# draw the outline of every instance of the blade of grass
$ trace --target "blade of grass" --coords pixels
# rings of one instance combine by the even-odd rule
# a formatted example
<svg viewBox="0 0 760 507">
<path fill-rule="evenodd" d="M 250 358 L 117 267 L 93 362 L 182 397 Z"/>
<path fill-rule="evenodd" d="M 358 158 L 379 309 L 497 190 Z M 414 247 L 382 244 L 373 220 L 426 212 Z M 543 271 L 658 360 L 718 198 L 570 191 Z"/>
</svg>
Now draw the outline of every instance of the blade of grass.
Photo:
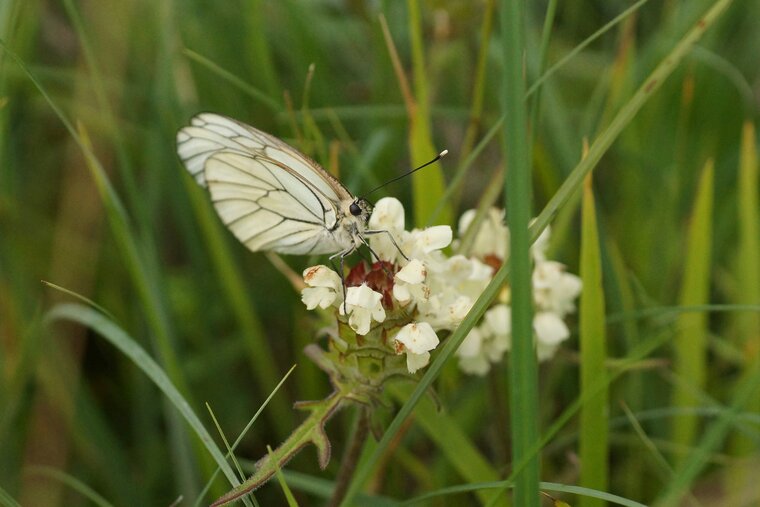
<svg viewBox="0 0 760 507">
<path fill-rule="evenodd" d="M 622 254 L 618 246 L 608 237 L 605 242 L 611 266 L 607 287 L 611 287 L 611 295 L 608 291 L 609 307 L 610 312 L 625 313 L 632 312 L 636 304 L 633 294 L 626 265 Z M 635 411 L 641 410 L 644 405 L 644 376 L 642 372 L 632 371 L 625 378 L 623 387 L 626 403 Z M 641 492 L 644 479 L 643 473 L 644 467 L 644 461 L 640 455 L 634 455 L 625 464 L 625 478 L 623 492 L 630 496 L 637 495 Z M 634 320 L 626 320 L 622 323 L 620 332 L 622 336 L 626 353 L 634 349 L 637 343 L 641 342 L 641 333 L 639 323 Z M 616 336 L 615 332 L 611 330 L 612 336 Z"/>
<path fill-rule="evenodd" d="M 685 306 L 706 304 L 709 298 L 711 257 L 713 194 L 713 178 L 714 170 L 712 160 L 708 160 L 702 172 L 698 187 L 693 211 L 690 220 L 686 247 L 683 277 L 679 302 Z M 707 313 L 700 313 L 681 314 L 678 319 L 677 333 L 674 345 L 674 374 L 696 391 L 701 391 L 705 388 L 707 349 Z M 696 436 L 699 422 L 696 417 L 682 417 L 674 419 L 672 430 L 672 439 L 679 446 L 688 447 L 692 446 Z M 673 394 L 672 404 L 676 407 L 687 407 L 700 402 L 690 390 L 676 387 Z"/>
<path fill-rule="evenodd" d="M 394 63 L 394 67 L 406 103 L 409 126 L 408 139 L 411 157 L 412 167 L 417 167 L 431 160 L 441 150 L 436 150 L 432 138 L 432 128 L 430 118 L 430 110 L 422 31 L 422 25 L 418 0 L 408 0 L 407 5 L 409 13 L 409 26 L 412 50 L 412 63 L 414 78 L 414 96 L 412 94 L 388 29 L 387 25 L 381 16 L 381 24 L 390 55 Z M 425 170 L 412 175 L 412 186 L 414 222 L 418 227 L 422 227 L 435 210 L 444 192 L 444 179 L 440 164 L 433 164 Z M 441 219 L 446 223 L 451 223 L 452 216 L 451 207 L 447 206 L 443 209 Z"/>
<path fill-rule="evenodd" d="M 27 468 L 25 472 L 45 476 L 57 480 L 77 492 L 94 504 L 101 507 L 112 507 L 113 504 L 109 502 L 92 488 L 77 478 L 67 473 L 48 467 L 36 466 Z"/>
<path fill-rule="evenodd" d="M 450 201 L 459 191 L 469 168 L 491 139 L 500 131 L 505 117 L 501 116 L 494 124 L 470 153 L 458 165 L 456 170 L 439 203 L 428 221 L 427 226 L 436 222 L 439 214 L 444 205 Z M 584 48 L 632 14 L 649 0 L 642 0 L 624 11 L 593 34 L 541 76 L 526 93 L 525 97 L 526 101 L 539 91 L 546 79 L 560 68 L 566 64 Z M 470 230 L 475 231 L 478 221 L 477 216 Z M 532 125 L 535 120 L 530 120 Z M 547 16 L 552 13 L 548 11 Z"/>
<path fill-rule="evenodd" d="M 234 457 L 233 453 L 260 415 L 295 369 L 297 365 L 293 365 L 289 371 L 284 376 L 262 404 L 243 429 L 230 447 L 214 416 L 214 422 L 218 431 L 224 440 L 225 445 L 227 449 L 226 457 L 232 457 L 239 472 L 244 481 L 245 478 L 240 469 L 238 460 Z M 195 505 L 199 505 L 202 498 L 209 489 L 220 469 L 218 467 L 207 482 L 200 495 Z"/>
<path fill-rule="evenodd" d="M 582 209 L 580 274 L 583 286 L 580 299 L 579 324 L 581 392 L 585 393 L 598 379 L 607 376 L 605 363 L 607 356 L 605 306 L 599 238 L 591 175 L 588 175 L 584 183 Z M 606 385 L 590 398 L 581 406 L 579 452 L 581 467 L 580 485 L 602 491 L 608 490 L 609 465 L 608 461 L 609 447 L 608 443 L 609 393 Z M 604 502 L 588 497 L 583 497 L 579 505 L 583 507 L 600 507 Z"/>
<path fill-rule="evenodd" d="M 160 286 L 152 277 L 148 265 L 153 263 L 146 262 L 139 248 L 137 239 L 131 228 L 126 210 L 110 182 L 105 170 L 95 155 L 83 126 L 77 130 L 23 62 L 10 50 L 5 42 L 0 39 L 0 46 L 15 62 L 44 98 L 81 150 L 88 168 L 100 192 L 110 225 L 138 294 L 146 319 L 152 330 L 151 336 L 158 351 L 159 356 L 169 375 L 183 392 L 188 392 L 172 343 L 172 331 L 160 291 Z M 167 416 L 171 430 L 171 440 L 179 469 L 178 475 L 184 488 L 190 492 L 195 481 L 192 477 L 194 473 L 189 461 L 183 428 L 176 426 L 176 418 L 170 412 Z M 205 456 L 201 454 L 198 459 L 204 460 Z"/>
<path fill-rule="evenodd" d="M 430 439 L 434 442 L 447 458 L 449 463 L 459 474 L 463 478 L 472 483 L 499 480 L 499 474 L 468 438 L 463 431 L 451 417 L 438 411 L 428 399 L 419 404 L 415 411 L 415 420 Z M 476 493 L 482 504 L 501 506 L 510 505 L 506 497 L 500 492 L 478 490 Z M 409 393 L 406 386 L 392 385 L 388 388 L 394 398 L 402 402 L 407 399 Z"/>
<path fill-rule="evenodd" d="M 579 187 L 586 174 L 593 169 L 620 133 L 630 122 L 643 106 L 675 69 L 705 32 L 731 4 L 733 0 L 717 0 L 679 41 L 644 81 L 628 102 L 623 106 L 610 123 L 599 135 L 589 148 L 589 153 L 573 170 L 536 219 L 536 223 L 540 229 L 547 225 L 558 211 L 572 196 Z"/>
<path fill-rule="evenodd" d="M 251 64 L 265 89 L 267 97 L 277 96 L 280 92 L 281 88 L 279 84 L 276 70 L 274 66 L 266 30 L 266 18 L 268 5 L 262 0 L 253 0 L 240 6 L 245 10 L 249 27 L 247 37 Z M 274 100 L 269 106 L 276 105 L 278 109 L 282 109 Z"/>
<path fill-rule="evenodd" d="M 292 470 L 284 469 L 283 474 L 289 485 L 294 489 L 308 493 L 322 499 L 329 499 L 334 488 L 334 482 L 322 478 L 301 473 Z M 399 501 L 386 497 L 361 494 L 357 496 L 356 505 L 371 507 L 395 507 L 399 505 Z"/>
<path fill-rule="evenodd" d="M 460 149 L 458 166 L 462 166 L 470 154 L 475 143 L 475 139 L 481 127 L 484 94 L 486 78 L 486 66 L 488 61 L 489 43 L 492 36 L 493 16 L 495 5 L 495 0 L 487 0 L 483 9 L 483 20 L 480 33 L 478 57 L 473 80 L 469 121 Z"/>
<path fill-rule="evenodd" d="M 283 110 L 283 106 L 273 99 L 268 95 L 257 88 L 252 86 L 244 80 L 227 70 L 221 67 L 209 59 L 201 55 L 190 49 L 184 49 L 183 53 L 192 60 L 201 65 L 228 82 L 274 112 L 279 113 Z"/>
<path fill-rule="evenodd" d="M 23 507 L 6 491 L 0 485 L 0 504 L 4 507 Z"/>
<path fill-rule="evenodd" d="M 115 321 L 115 318 L 108 310 L 89 298 L 80 294 L 55 284 L 44 280 L 40 282 L 51 288 L 61 292 L 75 298 L 92 307 L 105 315 L 111 319 Z"/>
<path fill-rule="evenodd" d="M 738 210 L 739 238 L 736 265 L 736 277 L 738 284 L 736 302 L 760 303 L 760 223 L 757 211 L 760 207 L 758 195 L 759 166 L 754 125 L 750 120 L 743 124 L 738 182 Z M 756 313 L 744 313 L 736 315 L 736 342 L 743 354 L 743 376 L 749 375 L 753 364 L 760 360 L 760 312 Z M 751 470 L 741 463 L 726 474 L 726 490 L 735 493 L 731 495 L 732 503 L 741 504 L 743 492 L 753 490 L 755 478 Z M 757 449 L 757 443 L 741 433 L 737 433 L 733 436 L 730 446 L 733 454 L 742 457 L 751 456 Z M 748 411 L 760 413 L 760 400 L 757 396 L 747 407 Z"/>
<path fill-rule="evenodd" d="M 525 51 L 525 12 L 522 0 L 502 0 L 501 5 L 501 23 L 503 50 L 504 79 L 501 86 L 505 117 L 503 139 L 507 169 L 505 181 L 506 211 L 510 231 L 508 247 L 510 264 L 511 330 L 512 342 L 509 357 L 509 379 L 512 449 L 512 459 L 514 463 L 524 462 L 526 466 L 515 475 L 514 504 L 527 507 L 539 505 L 539 455 L 533 450 L 538 439 L 538 372 L 533 330 L 533 298 L 532 293 L 529 220 L 532 214 L 531 174 L 528 150 L 527 114 L 523 66 Z"/>
<path fill-rule="evenodd" d="M 527 95 L 529 96 L 536 92 L 542 84 L 570 60 L 597 39 L 617 24 L 626 18 L 644 5 L 648 0 L 640 0 L 632 5 L 599 29 L 572 50 L 561 59 L 553 65 L 534 82 L 527 91 Z"/>
<path fill-rule="evenodd" d="M 760 244 L 760 216 L 757 211 L 760 207 L 760 200 L 758 196 L 760 165 L 758 158 L 754 125 L 748 120 L 743 127 L 738 187 L 739 191 L 738 200 L 739 239 L 737 265 L 737 271 L 740 287 L 739 302 L 747 304 L 760 304 Z M 740 325 L 739 336 L 745 337 L 741 345 L 746 355 L 746 371 L 752 369 L 750 365 L 760 359 L 760 313 L 747 313 Z M 756 411 L 760 412 L 760 398 L 752 405 Z"/>
<path fill-rule="evenodd" d="M 143 197 L 141 194 L 131 166 L 121 131 L 105 86 L 104 74 L 98 60 L 92 40 L 81 14 L 72 0 L 64 0 L 63 5 L 77 35 L 77 39 L 82 48 L 83 57 L 88 69 L 89 78 L 87 83 L 91 88 L 99 110 L 104 117 L 104 122 L 110 130 L 109 134 L 113 140 L 113 147 L 118 160 L 119 175 L 124 184 L 125 191 L 130 209 L 135 211 L 142 227 L 150 223 L 144 214 L 144 207 L 137 205 Z M 125 56 L 125 50 L 118 53 L 111 47 L 108 53 L 109 63 L 112 67 L 115 60 L 120 60 L 119 69 L 123 71 Z M 110 75 L 111 80 L 119 77 Z M 119 13 L 123 15 L 129 13 Z"/>
<path fill-rule="evenodd" d="M 574 494 L 598 499 L 626 507 L 646 507 L 644 504 L 616 495 L 583 487 L 549 482 L 539 482 L 540 491 L 549 491 Z M 482 482 L 474 484 L 446 487 L 411 499 L 399 504 L 404 506 L 421 504 L 423 501 L 441 497 L 449 497 L 450 495 L 492 489 L 506 489 L 511 488 L 515 485 L 509 481 L 500 481 L 498 482 Z"/>
<path fill-rule="evenodd" d="M 275 474 L 278 482 L 282 490 L 287 501 L 287 505 L 290 507 L 297 507 L 298 505 L 287 483 L 280 467 L 275 463 Z M 267 445 L 267 449 L 270 457 L 273 459 L 273 452 L 271 447 Z M 272 461 L 276 463 L 276 460 Z"/>
<path fill-rule="evenodd" d="M 543 27 L 541 33 L 541 41 L 539 50 L 538 65 L 538 75 L 543 75 L 545 71 L 547 61 L 549 42 L 551 34 L 558 3 L 557 0 L 551 0 L 548 4 L 546 10 Z M 532 151 L 532 147 L 534 143 L 535 132 L 537 131 L 537 123 L 539 116 L 541 93 L 540 84 L 535 90 L 530 106 L 530 110 L 529 115 L 530 119 L 529 124 L 529 151 Z"/>
<path fill-rule="evenodd" d="M 107 317 L 92 309 L 79 304 L 61 304 L 53 308 L 48 314 L 47 318 L 52 322 L 58 320 L 67 320 L 79 323 L 92 329 L 108 341 L 132 361 L 147 376 L 175 407 L 199 438 L 205 448 L 229 480 L 232 485 L 238 485 L 239 481 L 217 446 L 191 407 L 189 403 L 175 386 L 165 370 L 155 361 L 148 354 L 133 338 Z"/>
<path fill-rule="evenodd" d="M 755 403 L 760 387 L 760 363 L 754 362 L 749 370 L 747 375 L 740 381 L 732 397 L 731 404 L 719 415 L 718 419 L 709 425 L 698 445 L 688 456 L 677 470 L 674 478 L 668 482 L 666 489 L 654 505 L 658 507 L 679 505 L 679 500 L 688 489 L 709 462 L 711 454 L 718 449 L 725 439 L 737 417 L 750 403 Z"/>
</svg>

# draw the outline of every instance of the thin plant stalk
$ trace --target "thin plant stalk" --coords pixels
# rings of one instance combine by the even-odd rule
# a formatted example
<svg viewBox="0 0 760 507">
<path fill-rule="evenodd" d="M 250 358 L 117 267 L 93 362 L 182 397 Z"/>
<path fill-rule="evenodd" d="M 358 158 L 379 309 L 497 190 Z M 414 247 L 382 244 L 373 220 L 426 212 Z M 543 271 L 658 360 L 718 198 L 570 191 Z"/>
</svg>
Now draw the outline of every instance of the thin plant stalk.
<svg viewBox="0 0 760 507">
<path fill-rule="evenodd" d="M 509 383 L 511 414 L 512 462 L 525 462 L 525 467 L 515 476 L 514 504 L 529 507 L 539 505 L 539 455 L 532 450 L 538 441 L 538 372 L 533 330 L 533 317 L 529 222 L 531 217 L 531 175 L 529 159 L 524 67 L 525 47 L 524 37 L 525 14 L 522 0 L 503 0 L 501 6 L 501 18 L 503 45 L 504 80 L 502 90 L 506 118 L 503 131 L 507 165 L 505 188 L 507 221 L 510 229 L 509 246 L 511 269 L 510 276 L 512 341 L 509 359 Z"/>
</svg>

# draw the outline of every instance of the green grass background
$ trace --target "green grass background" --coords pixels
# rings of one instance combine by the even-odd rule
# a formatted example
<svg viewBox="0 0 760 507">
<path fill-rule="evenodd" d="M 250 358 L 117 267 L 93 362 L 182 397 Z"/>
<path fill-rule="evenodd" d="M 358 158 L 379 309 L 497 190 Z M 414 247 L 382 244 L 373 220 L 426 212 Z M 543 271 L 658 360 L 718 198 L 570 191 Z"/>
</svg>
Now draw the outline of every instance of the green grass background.
<svg viewBox="0 0 760 507">
<path fill-rule="evenodd" d="M 511 430 L 533 424 L 541 442 L 523 446 L 525 459 L 540 456 L 541 490 L 575 505 L 601 505 L 577 495 L 570 485 L 601 489 L 633 502 L 696 505 L 754 505 L 760 501 L 753 479 L 760 471 L 760 216 L 756 125 L 760 88 L 760 4 L 755 1 L 648 1 L 589 42 L 589 37 L 634 3 L 578 0 L 526 3 L 524 31 L 528 124 L 494 136 L 511 89 L 502 72 L 512 43 L 502 37 L 501 13 L 512 2 L 482 1 L 149 1 L 1 0 L 0 10 L 0 505 L 168 505 L 184 494 L 182 505 L 206 504 L 230 488 L 230 469 L 202 494 L 225 448 L 198 433 L 218 434 L 204 404 L 208 402 L 227 437 L 233 441 L 293 364 L 299 364 L 241 442 L 237 455 L 254 461 L 289 434 L 303 417 L 291 404 L 328 395 L 329 383 L 300 351 L 317 336 L 318 322 L 305 311 L 296 290 L 264 254 L 250 254 L 220 225 L 203 192 L 184 173 L 175 153 L 175 132 L 200 110 L 227 114 L 288 140 L 335 172 L 357 195 L 448 148 L 443 164 L 381 191 L 405 202 L 409 224 L 452 223 L 465 208 L 503 203 L 501 175 L 510 141 L 529 139 L 533 191 L 517 204 L 552 221 L 551 255 L 576 273 L 591 273 L 582 315 L 569 323 L 574 334 L 554 360 L 539 366 L 535 389 L 536 416 L 510 410 L 506 362 L 484 379 L 458 375 L 454 361 L 441 362 L 435 385 L 441 413 L 424 397 L 391 445 L 368 443 L 356 476 L 369 482 L 355 505 L 389 505 L 419 496 L 422 505 L 509 503 L 508 495 L 494 493 L 531 468 L 513 454 Z M 319 471 L 312 448 L 290 462 L 284 477 L 301 505 L 322 505 L 330 491 L 357 414 L 347 409 L 327 424 L 334 456 L 326 471 Z M 672 56 L 711 5 L 728 7 L 689 51 Z M 260 505 L 286 504 L 282 486 L 273 481 L 256 493 Z M 77 298 L 42 283 L 43 279 L 94 301 L 105 313 L 83 308 Z M 587 188 L 581 220 L 581 172 L 593 168 L 593 186 Z M 661 62 L 672 64 L 647 94 L 650 75 Z M 319 259 L 284 258 L 296 274 Z M 400 406 L 411 394 L 403 384 L 391 394 Z M 378 16 L 383 13 L 397 56 L 390 50 Z M 581 163 L 584 139 L 592 145 L 585 166 Z"/>
</svg>

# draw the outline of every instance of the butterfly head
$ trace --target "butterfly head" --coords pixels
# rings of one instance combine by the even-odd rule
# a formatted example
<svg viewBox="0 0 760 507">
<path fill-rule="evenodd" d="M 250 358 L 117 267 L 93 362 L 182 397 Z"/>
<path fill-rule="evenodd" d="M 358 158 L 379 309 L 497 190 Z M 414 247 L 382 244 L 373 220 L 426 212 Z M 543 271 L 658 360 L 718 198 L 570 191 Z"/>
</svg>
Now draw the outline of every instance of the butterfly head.
<svg viewBox="0 0 760 507">
<path fill-rule="evenodd" d="M 372 205 L 366 199 L 362 198 L 356 198 L 349 206 L 348 210 L 352 216 L 359 218 L 366 224 L 372 212 Z"/>
</svg>

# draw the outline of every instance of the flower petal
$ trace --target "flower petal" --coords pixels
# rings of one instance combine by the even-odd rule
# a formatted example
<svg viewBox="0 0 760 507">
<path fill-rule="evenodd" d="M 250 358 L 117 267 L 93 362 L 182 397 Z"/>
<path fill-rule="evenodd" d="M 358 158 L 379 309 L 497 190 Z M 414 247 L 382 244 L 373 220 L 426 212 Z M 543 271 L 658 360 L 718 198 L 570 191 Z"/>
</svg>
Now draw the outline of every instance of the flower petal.
<svg viewBox="0 0 760 507">
<path fill-rule="evenodd" d="M 412 259 L 410 262 L 395 274 L 396 279 L 409 284 L 419 284 L 425 281 L 427 274 L 424 264 L 418 259 Z"/>
<path fill-rule="evenodd" d="M 539 312 L 534 316 L 533 325 L 537 338 L 539 342 L 548 345 L 556 345 L 568 338 L 570 335 L 569 329 L 562 319 L 557 314 L 550 312 Z"/>
<path fill-rule="evenodd" d="M 396 342 L 402 343 L 407 350 L 418 355 L 434 349 L 439 344 L 439 340 L 435 332 L 430 324 L 426 322 L 413 322 L 403 327 L 394 338 Z"/>
<path fill-rule="evenodd" d="M 323 309 L 325 309 L 331 305 L 336 300 L 338 295 L 335 291 L 322 287 L 305 287 L 302 291 L 301 295 L 302 301 L 306 306 L 308 310 L 313 310 L 318 306 Z"/>
<path fill-rule="evenodd" d="M 336 272 L 324 265 L 317 265 L 305 269 L 303 273 L 304 282 L 311 287 L 327 287 L 335 289 L 342 288 L 342 283 L 340 277 Z"/>
<path fill-rule="evenodd" d="M 425 367 L 429 362 L 430 356 L 430 352 L 425 352 L 421 354 L 417 354 L 409 352 L 407 355 L 407 367 L 408 371 L 412 374 L 421 368 Z"/>
<path fill-rule="evenodd" d="M 415 238 L 416 239 L 417 247 L 425 253 L 427 253 L 444 248 L 450 244 L 452 240 L 453 234 L 450 226 L 446 225 L 437 226 L 429 227 L 421 231 L 417 231 Z"/>
<path fill-rule="evenodd" d="M 399 200 L 391 197 L 386 197 L 379 200 L 375 205 L 371 216 L 368 223 L 369 227 L 374 230 L 386 230 L 392 233 L 403 230 L 405 223 L 405 214 L 403 206 Z"/>
<path fill-rule="evenodd" d="M 372 310 L 380 303 L 382 296 L 380 293 L 374 291 L 365 284 L 363 284 L 357 287 L 347 287 L 346 304 L 365 309 Z"/>
</svg>

